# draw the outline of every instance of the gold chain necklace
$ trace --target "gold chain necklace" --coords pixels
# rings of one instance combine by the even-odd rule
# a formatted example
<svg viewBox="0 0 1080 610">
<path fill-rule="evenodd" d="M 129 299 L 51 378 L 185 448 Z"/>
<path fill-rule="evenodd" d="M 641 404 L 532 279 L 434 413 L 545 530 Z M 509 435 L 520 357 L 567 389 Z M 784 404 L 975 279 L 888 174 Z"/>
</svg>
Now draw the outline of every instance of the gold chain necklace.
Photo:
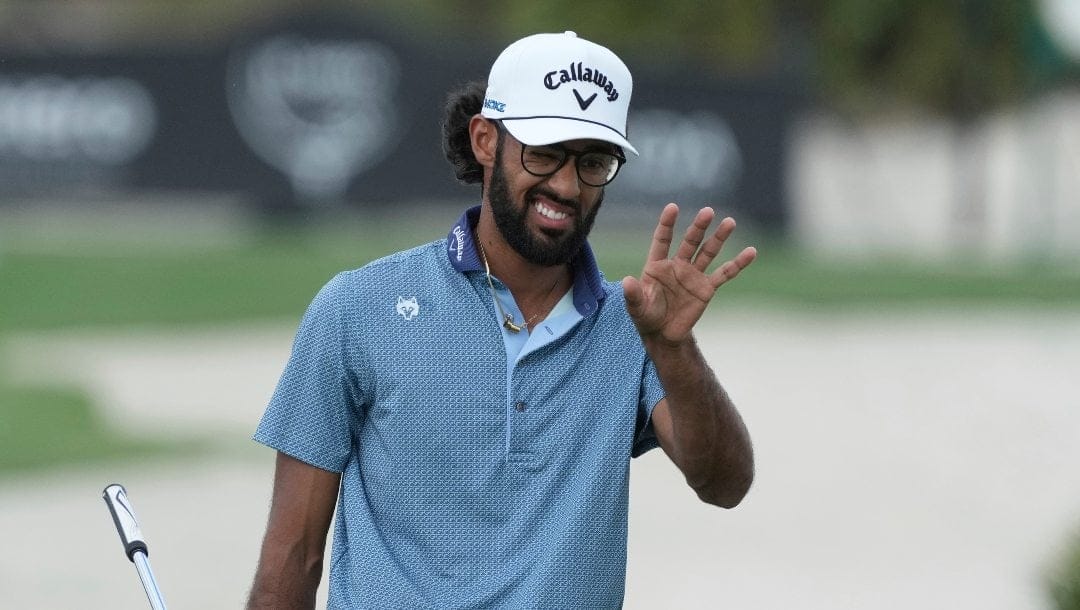
<svg viewBox="0 0 1080 610">
<path fill-rule="evenodd" d="M 486 254 L 481 242 L 478 238 L 476 242 L 479 247 L 480 254 L 485 267 L 486 278 L 494 301 L 503 320 L 503 327 L 514 334 L 518 333 L 523 329 L 527 329 L 533 323 L 543 310 L 539 311 L 520 325 L 515 324 L 513 315 L 505 312 L 502 306 L 501 301 L 497 295 L 491 277 L 490 268 Z M 543 302 L 546 302 L 559 282 L 558 276 L 555 281 L 544 298 Z"/>
</svg>

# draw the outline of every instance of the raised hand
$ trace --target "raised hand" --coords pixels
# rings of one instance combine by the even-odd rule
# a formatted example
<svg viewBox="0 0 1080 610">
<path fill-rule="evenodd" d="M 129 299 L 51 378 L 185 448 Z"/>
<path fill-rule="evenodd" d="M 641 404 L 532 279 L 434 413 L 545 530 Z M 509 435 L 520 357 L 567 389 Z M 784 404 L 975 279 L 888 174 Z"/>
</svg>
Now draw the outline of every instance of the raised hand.
<svg viewBox="0 0 1080 610">
<path fill-rule="evenodd" d="M 713 234 L 706 239 L 707 232 L 716 214 L 709 206 L 700 210 L 687 230 L 674 256 L 669 258 L 674 229 L 679 212 L 677 204 L 669 203 L 661 213 L 640 279 L 627 276 L 622 282 L 628 312 L 644 340 L 656 340 L 675 346 L 689 339 L 694 325 L 700 318 L 719 287 L 733 279 L 757 257 L 756 248 L 748 247 L 710 273 L 708 269 L 735 228 L 735 221 L 730 217 L 722 219 Z"/>
</svg>

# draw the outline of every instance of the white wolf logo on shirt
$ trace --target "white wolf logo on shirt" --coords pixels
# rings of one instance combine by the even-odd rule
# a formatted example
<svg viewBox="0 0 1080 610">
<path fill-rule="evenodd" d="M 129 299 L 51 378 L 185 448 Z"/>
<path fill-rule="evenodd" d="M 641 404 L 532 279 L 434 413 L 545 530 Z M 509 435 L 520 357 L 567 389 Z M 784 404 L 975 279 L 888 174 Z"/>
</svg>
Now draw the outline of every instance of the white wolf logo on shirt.
<svg viewBox="0 0 1080 610">
<path fill-rule="evenodd" d="M 396 311 L 407 321 L 411 320 L 417 316 L 419 312 L 419 305 L 415 296 L 406 299 L 400 296 L 397 298 Z"/>
</svg>

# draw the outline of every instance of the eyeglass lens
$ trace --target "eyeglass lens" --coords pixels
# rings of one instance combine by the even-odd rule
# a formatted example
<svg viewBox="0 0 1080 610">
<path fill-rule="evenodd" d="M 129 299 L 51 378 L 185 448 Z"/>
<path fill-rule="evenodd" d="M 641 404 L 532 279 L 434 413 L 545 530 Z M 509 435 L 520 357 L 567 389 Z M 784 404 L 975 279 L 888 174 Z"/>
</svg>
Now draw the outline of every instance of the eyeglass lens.
<svg viewBox="0 0 1080 610">
<path fill-rule="evenodd" d="M 534 175 L 541 176 L 552 175 L 560 169 L 571 155 L 575 157 L 575 165 L 579 178 L 586 184 L 592 186 L 604 186 L 614 178 L 620 167 L 620 159 L 616 155 L 597 151 L 573 152 L 558 146 L 527 146 L 522 147 L 522 163 L 525 169 Z"/>
</svg>

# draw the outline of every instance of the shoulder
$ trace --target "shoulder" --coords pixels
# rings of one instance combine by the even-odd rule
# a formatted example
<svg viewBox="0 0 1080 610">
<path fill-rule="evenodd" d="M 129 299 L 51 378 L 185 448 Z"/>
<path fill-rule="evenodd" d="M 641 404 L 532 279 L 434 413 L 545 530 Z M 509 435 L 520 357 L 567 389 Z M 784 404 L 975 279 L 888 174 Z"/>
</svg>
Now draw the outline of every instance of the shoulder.
<svg viewBox="0 0 1080 610">
<path fill-rule="evenodd" d="M 432 282 L 433 278 L 451 268 L 445 254 L 445 239 L 440 239 L 426 244 L 391 254 L 372 261 L 358 268 L 339 272 L 325 283 L 314 297 L 309 310 L 332 312 L 350 317 L 362 314 L 367 308 L 364 304 L 390 293 L 399 291 L 408 286 Z"/>
<path fill-rule="evenodd" d="M 340 289 L 352 294 L 364 294 L 390 284 L 394 279 L 403 278 L 415 279 L 416 277 L 445 272 L 449 265 L 446 254 L 446 240 L 444 238 L 381 257 L 358 268 L 339 273 L 330 283 L 339 285 Z"/>
<path fill-rule="evenodd" d="M 372 261 L 358 268 L 341 272 L 331 280 L 323 290 L 332 292 L 331 301 L 351 328 L 362 328 L 370 324 L 378 325 L 386 322 L 386 315 L 393 317 L 412 307 L 431 313 L 431 304 L 452 301 L 451 296 L 459 293 L 462 282 L 466 281 L 463 274 L 454 269 L 448 257 L 446 239 L 440 239 L 410 249 L 399 251 Z"/>
</svg>

